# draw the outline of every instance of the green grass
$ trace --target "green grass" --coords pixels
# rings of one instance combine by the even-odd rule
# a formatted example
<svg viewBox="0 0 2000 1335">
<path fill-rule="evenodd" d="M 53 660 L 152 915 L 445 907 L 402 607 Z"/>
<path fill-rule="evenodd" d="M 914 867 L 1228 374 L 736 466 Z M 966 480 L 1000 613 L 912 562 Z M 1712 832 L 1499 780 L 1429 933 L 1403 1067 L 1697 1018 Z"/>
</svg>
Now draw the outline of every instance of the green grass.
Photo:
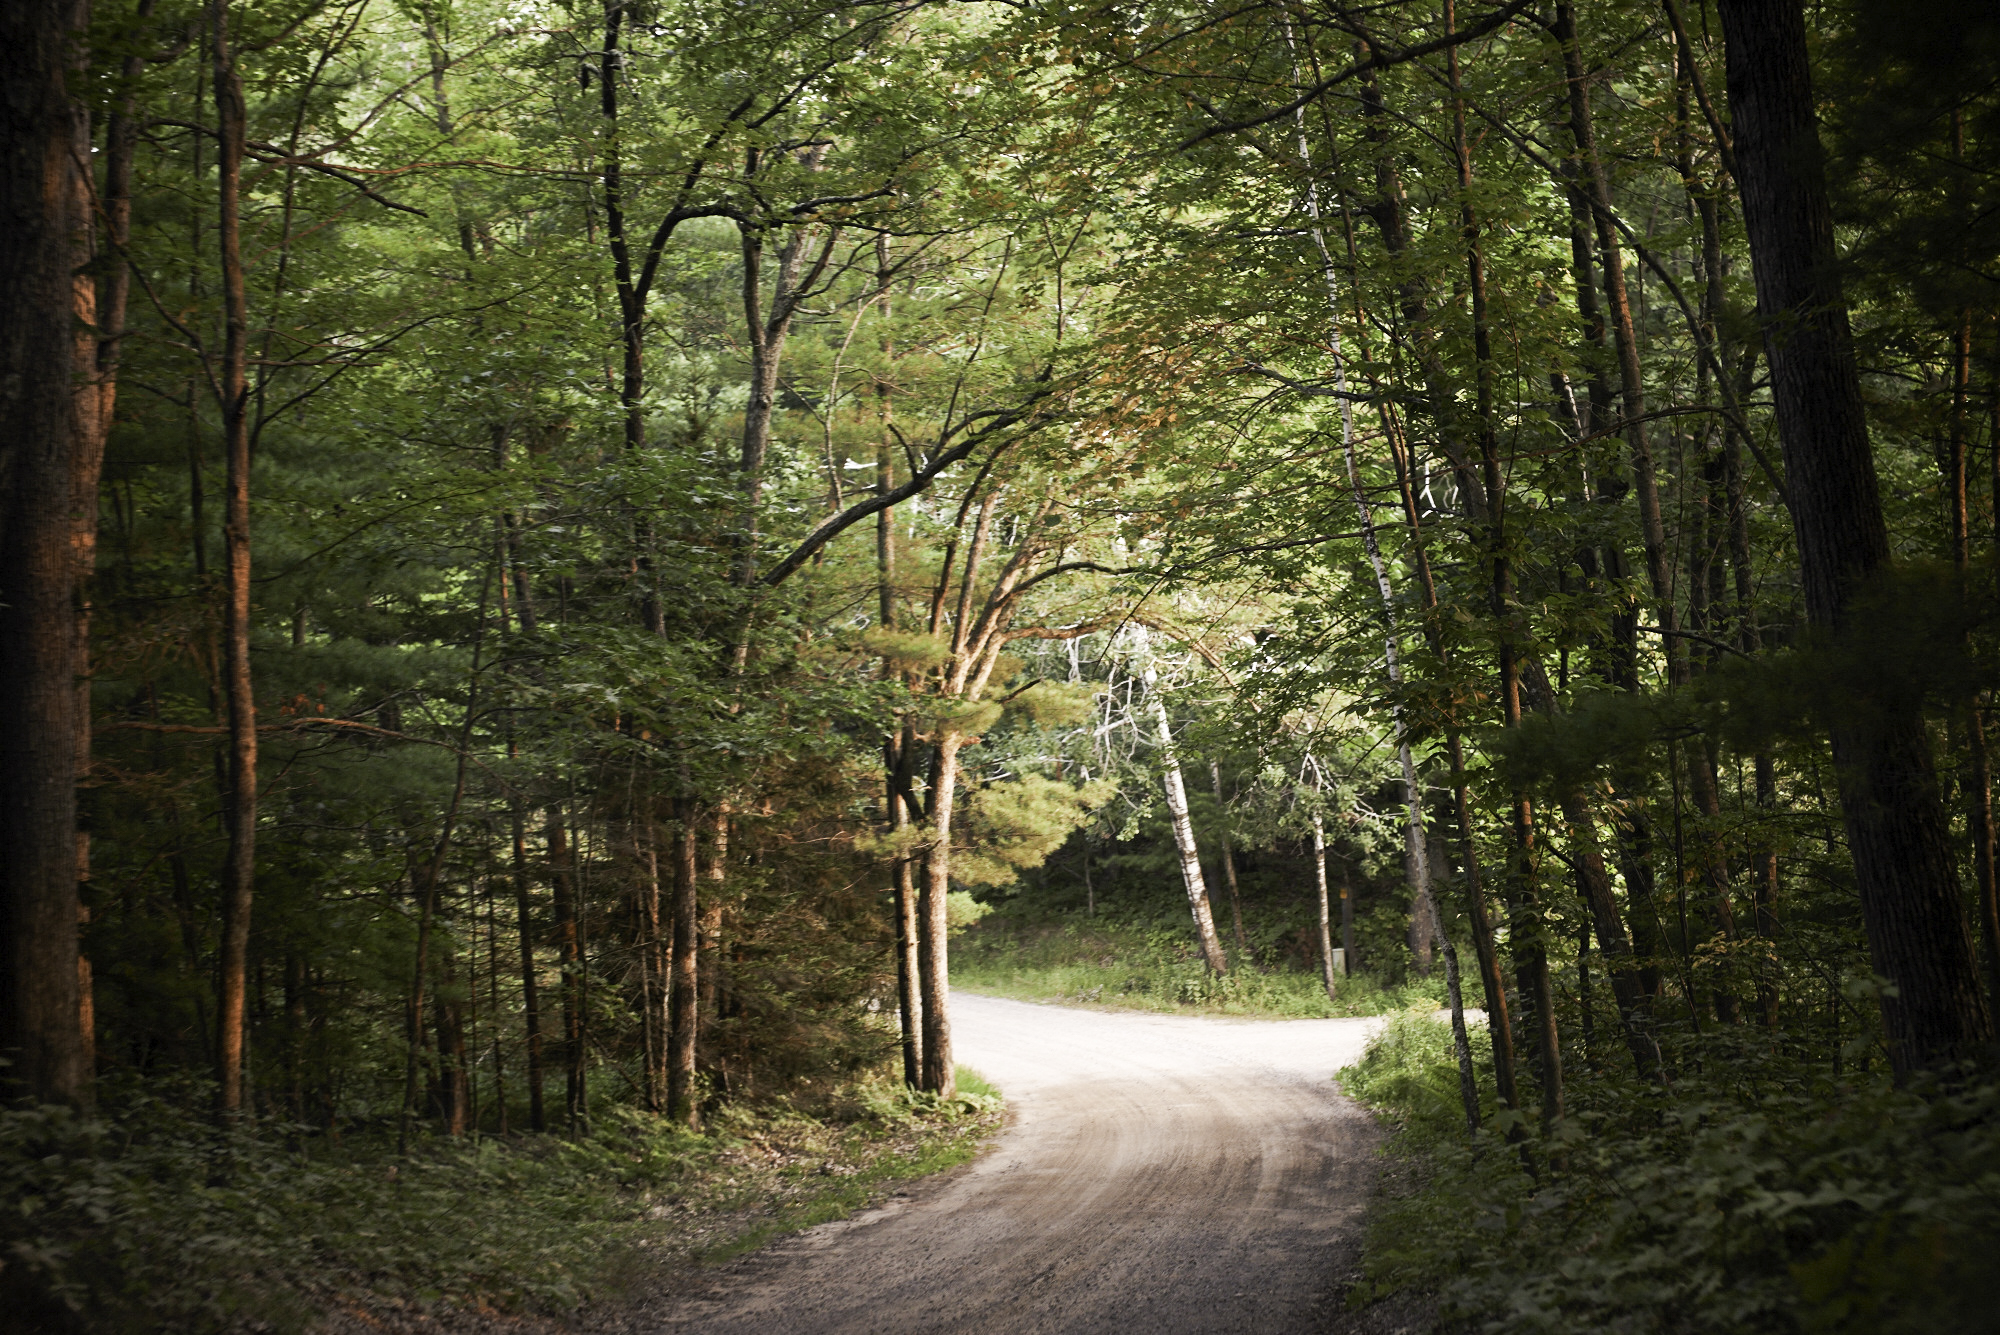
<svg viewBox="0 0 2000 1335">
<path fill-rule="evenodd" d="M 976 1099 L 1000 1100 L 1000 1091 L 977 1072 L 963 1065 L 955 1066 L 955 1077 L 958 1094 L 962 1097 L 969 1096 Z"/>
<path fill-rule="evenodd" d="M 1284 1018 L 1317 1018 L 1383 1014 L 1428 1000 L 1441 1003 L 1441 982 L 1434 980 L 1385 988 L 1365 974 L 1339 980 L 1334 998 L 1327 997 L 1319 974 L 1286 969 L 1263 970 L 1238 959 L 1225 977 L 1212 977 L 1186 933 L 1078 921 L 1036 922 L 995 916 L 977 924 L 952 944 L 952 985 L 975 993 L 1075 1006 Z"/>
<path fill-rule="evenodd" d="M 852 1086 L 812 1114 L 786 1106 L 724 1107 L 700 1135 L 624 1109 L 607 1112 L 589 1137 L 425 1142 L 405 1157 L 366 1137 L 291 1150 L 280 1127 L 224 1134 L 179 1108 L 154 1102 L 132 1104 L 89 1121 L 50 1108 L 0 1113 L 0 1298 L 33 1329 L 304 1330 L 321 1312 L 563 1311 L 585 1300 L 614 1299 L 638 1280 L 747 1251 L 778 1235 L 852 1213 L 892 1185 L 965 1162 L 999 1126 L 999 1100 L 988 1084 L 965 1072 L 960 1096 L 946 1102 L 881 1081 Z"/>
</svg>

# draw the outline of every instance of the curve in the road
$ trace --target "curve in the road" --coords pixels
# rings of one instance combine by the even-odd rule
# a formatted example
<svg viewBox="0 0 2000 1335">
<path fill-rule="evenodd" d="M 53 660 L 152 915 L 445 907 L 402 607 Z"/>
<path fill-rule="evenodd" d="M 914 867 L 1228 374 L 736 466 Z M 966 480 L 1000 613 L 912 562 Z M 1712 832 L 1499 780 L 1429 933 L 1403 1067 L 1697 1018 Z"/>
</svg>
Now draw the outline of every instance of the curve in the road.
<svg viewBox="0 0 2000 1335">
<path fill-rule="evenodd" d="M 1374 1020 L 1251 1022 L 1180 1016 L 1083 1011 L 954 993 L 954 1035 L 961 1060 L 1001 1086 L 1014 1116 L 995 1147 L 968 1168 L 849 1220 L 808 1230 L 707 1277 L 706 1287 L 657 1311 L 651 1324 L 662 1331 L 843 1335 L 960 1331 L 1013 1335 L 1017 1332 L 1304 1332 L 1323 1324 L 1336 1247 L 1352 1238 L 1370 1178 L 1376 1138 L 1368 1116 L 1337 1094 L 1330 1077 L 1359 1057 Z"/>
</svg>

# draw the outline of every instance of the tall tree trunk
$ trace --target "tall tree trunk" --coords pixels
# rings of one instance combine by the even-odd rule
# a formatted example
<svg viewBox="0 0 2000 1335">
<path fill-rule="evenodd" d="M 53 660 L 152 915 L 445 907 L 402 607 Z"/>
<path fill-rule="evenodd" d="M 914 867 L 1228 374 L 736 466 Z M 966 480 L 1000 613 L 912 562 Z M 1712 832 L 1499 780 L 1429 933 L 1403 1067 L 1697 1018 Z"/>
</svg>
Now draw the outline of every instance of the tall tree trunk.
<svg viewBox="0 0 2000 1335">
<path fill-rule="evenodd" d="M 896 857 L 893 867 L 894 910 L 896 915 L 897 982 L 902 1063 L 905 1083 L 914 1088 L 922 1087 L 922 1054 L 919 945 L 918 892 L 915 876 L 916 859 L 906 853 Z M 912 815 L 904 796 L 905 756 L 915 748 L 915 737 L 904 727 L 891 749 L 888 803 L 892 828 L 899 834 L 912 826 Z"/>
<path fill-rule="evenodd" d="M 1413 759 L 1407 714 L 1400 698 L 1402 647 L 1392 585 L 1358 467 L 1352 401 L 1341 334 L 1341 314 L 1336 269 L 1324 235 L 1316 185 L 1311 180 L 1311 160 L 1302 114 L 1298 123 L 1298 152 L 1309 181 L 1304 196 L 1321 265 L 1330 322 L 1329 345 L 1333 352 L 1344 461 L 1379 599 L 1385 646 L 1385 672 L 1391 691 L 1397 693 L 1390 710 L 1404 787 L 1406 866 L 1412 893 L 1412 948 L 1421 976 L 1429 976 L 1432 938 L 1442 945 L 1446 969 L 1447 996 L 1468 1130 L 1477 1133 L 1480 1109 L 1466 1023 L 1456 948 L 1446 932 L 1434 898 L 1422 788 Z M 1343 896 L 1343 920 L 1351 912 Z M 1324 873 L 1322 864 L 1321 887 L 1324 905 Z"/>
<path fill-rule="evenodd" d="M 1598 839 L 1594 816 L 1580 791 L 1565 790 L 1560 803 L 1569 832 L 1578 885 L 1588 913 L 1586 932 L 1594 931 L 1607 970 L 1627 1046 L 1641 1078 L 1654 1079 L 1661 1070 L 1661 1053 L 1652 1030 L 1650 1001 L 1642 987 Z"/>
<path fill-rule="evenodd" d="M 71 465 L 72 556 L 77 583 L 74 625 L 76 674 L 76 771 L 79 783 L 88 779 L 92 753 L 92 673 L 91 638 L 102 465 L 114 411 L 131 275 L 126 256 L 130 238 L 132 174 L 138 134 L 135 85 L 145 62 L 135 51 L 124 56 L 119 69 L 123 87 L 108 119 L 103 156 L 105 168 L 100 200 L 103 232 L 93 258 L 100 277 L 93 279 L 79 266 L 75 275 L 79 361 L 91 369 L 79 385 L 78 430 Z M 91 967 L 87 954 L 78 952 L 79 1024 L 86 1068 L 95 1067 L 95 1017 Z M 90 823 L 87 810 L 81 812 L 76 835 L 80 925 L 88 925 L 91 872 Z M 135 13 L 142 20 L 151 16 L 154 0 L 140 0 Z M 87 113 L 77 109 L 80 135 L 89 140 Z M 68 178 L 79 187 L 85 183 L 84 173 L 71 171 Z M 89 209 L 87 194 L 77 202 L 80 209 Z"/>
<path fill-rule="evenodd" d="M 1459 72 L 1458 47 L 1449 48 L 1447 70 L 1452 103 L 1455 154 L 1460 184 L 1460 209 L 1472 309 L 1476 371 L 1475 402 L 1478 441 L 1487 503 L 1486 541 L 1492 611 L 1498 625 L 1498 673 L 1503 719 L 1510 730 L 1522 724 L 1521 683 L 1512 570 L 1505 524 L 1506 497 L 1494 422 L 1495 370 L 1487 312 L 1485 261 L 1481 228 L 1472 203 L 1473 175 Z M 1511 944 L 1515 958 L 1518 984 L 1526 1005 L 1523 1018 L 1532 1028 L 1545 1132 L 1563 1115 L 1563 1083 L 1551 979 L 1536 890 L 1535 816 L 1529 794 L 1517 786 L 1511 795 L 1513 843 L 1508 874 Z M 1455 29 L 1455 0 L 1443 0 L 1446 32 Z"/>
<path fill-rule="evenodd" d="M 1329 1000 L 1335 999 L 1337 992 L 1336 975 L 1332 953 L 1330 899 L 1326 862 L 1326 846 L 1323 815 L 1315 811 L 1312 826 L 1312 843 L 1319 916 L 1318 921 L 1318 942 L 1324 988 Z"/>
<path fill-rule="evenodd" d="M 1354 900 L 1349 873 L 1343 868 L 1339 889 L 1342 962 L 1342 974 L 1351 978 L 1357 966 L 1357 954 L 1354 912 Z"/>
<path fill-rule="evenodd" d="M 1688 683 L 1689 666 L 1674 594 L 1673 559 L 1668 545 L 1656 469 L 1646 424 L 1647 409 L 1639 346 L 1605 165 L 1597 147 L 1587 74 L 1571 4 L 1557 4 L 1552 32 L 1560 45 L 1569 97 L 1571 137 L 1577 164 L 1576 176 L 1594 220 L 1620 393 L 1621 423 L 1629 451 L 1646 567 L 1670 685 L 1677 690 Z M 1701 867 L 1719 925 L 1730 935 L 1732 921 L 1728 864 L 1715 826 L 1720 816 L 1719 784 L 1708 747 L 1695 745 L 1689 752 L 1690 780 L 1702 819 Z M 1734 1007 L 1726 990 L 1717 998 L 1726 1011 Z M 1697 362 L 1705 377 L 1707 361 Z"/>
<path fill-rule="evenodd" d="M 1163 699 L 1156 692 L 1152 700 L 1152 710 L 1162 750 L 1163 764 L 1162 781 L 1184 885 L 1200 947 L 1208 967 L 1217 975 L 1226 974 L 1228 965 L 1214 926 L 1194 832 L 1182 773 Z M 1149 670 L 1147 674 L 1149 690 L 1155 675 Z"/>
<path fill-rule="evenodd" d="M 557 938 L 563 1025 L 563 1053 L 565 1073 L 565 1114 L 571 1131 L 580 1128 L 586 1119 L 586 1061 L 583 1006 L 583 964 L 573 870 L 567 832 L 559 806 L 548 808 L 545 838 Z"/>
<path fill-rule="evenodd" d="M 81 358 L 78 272 L 89 258 L 88 129 L 80 87 L 89 7 L 78 0 L 23 0 L 0 8 L 0 150 L 0 360 L 0 1049 L 12 1064 L 5 1074 L 10 1090 L 44 1101 L 84 1105 L 90 1100 L 91 1075 L 79 982 L 78 752 L 76 603 L 81 576 L 72 548 L 78 456 L 94 426 L 93 366 Z"/>
<path fill-rule="evenodd" d="M 1756 612 L 1740 432 L 1730 422 L 1724 432 L 1724 473 L 1728 496 L 1729 548 L 1734 584 L 1738 645 L 1745 655 L 1755 657 L 1763 651 L 1762 637 Z M 1768 951 L 1755 975 L 1755 1003 L 1760 1023 L 1769 1030 L 1780 1022 L 1775 950 L 1779 932 L 1778 899 L 1780 884 L 1777 846 L 1774 836 L 1767 831 L 1758 839 L 1751 852 L 1751 892 L 1756 931 Z M 1768 745 L 1758 748 L 1753 757 L 1755 801 L 1767 821 L 1774 815 L 1777 804 L 1774 754 Z M 1741 376 L 1755 358 L 1745 356 L 1743 368 L 1731 365 L 1725 341 L 1724 373 Z M 1737 394 L 1740 403 L 1747 393 Z"/>
<path fill-rule="evenodd" d="M 247 378 L 247 298 L 241 248 L 240 200 L 247 113 L 229 32 L 229 0 L 209 0 L 209 14 L 218 133 L 218 239 L 223 300 L 224 348 L 215 376 L 223 427 L 225 464 L 224 683 L 228 730 L 226 818 L 228 845 L 222 876 L 223 928 L 219 974 L 218 1105 L 225 1118 L 238 1114 L 243 1108 L 246 1049 L 246 987 L 254 880 L 257 809 L 257 732 L 250 658 L 251 615 L 250 454 Z"/>
<path fill-rule="evenodd" d="M 819 252 L 808 267 L 809 231 L 806 225 L 791 226 L 780 249 L 768 307 L 763 300 L 765 229 L 747 223 L 739 225 L 743 274 L 743 315 L 750 355 L 748 392 L 737 472 L 744 510 L 737 538 L 739 546 L 734 574 L 736 584 L 747 591 L 755 582 L 761 496 L 785 346 L 800 302 L 829 261 L 840 229 L 828 228 Z M 755 177 L 760 155 L 753 149 L 746 175 Z M 747 642 L 738 642 L 738 665 L 747 651 Z M 814 149 L 810 160 L 815 165 L 822 150 Z"/>
<path fill-rule="evenodd" d="M 1808 620 L 1824 634 L 1856 634 L 1849 611 L 1861 587 L 1891 561 L 1840 277 L 1816 124 L 1801 0 L 1721 0 L 1739 180 L 1769 363 Z M 1928 738 L 1917 701 L 1877 697 L 1828 721 L 1835 769 L 1874 970 L 1895 985 L 1880 996 L 1892 1065 L 1898 1076 L 1988 1054 L 1994 1025 L 1974 962 Z"/>
<path fill-rule="evenodd" d="M 413 888 L 419 898 L 419 916 L 413 980 L 408 1009 L 405 1084 L 398 1134 L 399 1154 L 407 1149 L 410 1122 L 415 1110 L 431 941 L 438 889 L 467 788 L 471 733 L 478 714 L 477 686 L 479 667 L 479 638 L 474 639 L 472 687 L 469 691 L 464 720 L 459 732 L 454 787 L 440 823 L 437 840 L 425 862 L 412 867 Z M 489 582 L 480 593 L 478 623 L 483 631 Z"/>
<path fill-rule="evenodd" d="M 1953 395 L 1948 433 L 1948 479 L 1954 567 L 1961 599 L 1971 598 L 1972 584 L 1967 454 L 1969 432 L 1968 407 L 1971 373 L 1972 311 L 1963 309 L 1954 336 L 1952 377 Z M 1993 816 L 1991 763 L 1981 706 L 1976 696 L 1962 705 L 1959 722 L 1969 742 L 1964 797 L 1982 920 L 1991 919 L 1996 898 L 1996 836 Z M 2000 1015 L 2000 962 L 1989 945 L 1985 957 L 1988 1004 Z M 1963 157 L 1963 115 L 1954 112 L 1955 156 Z"/>
<path fill-rule="evenodd" d="M 513 867 L 519 939 L 530 1122 L 532 1131 L 540 1133 L 547 1131 L 544 1103 L 543 1046 L 536 960 L 536 937 L 533 918 L 532 881 L 527 857 L 524 815 L 516 802 L 510 810 Z"/>
<path fill-rule="evenodd" d="M 639 290 L 627 235 L 618 92 L 624 73 L 624 53 L 620 48 L 626 6 L 614 1 L 604 5 L 603 35 L 596 68 L 600 114 L 605 125 L 601 174 L 607 241 L 612 255 L 619 312 L 621 359 L 620 403 L 625 447 L 630 451 L 643 448 L 644 345 L 645 295 Z"/>
<path fill-rule="evenodd" d="M 700 896 L 697 939 L 698 1001 L 697 1040 L 711 1034 L 722 1016 L 725 992 L 722 974 L 724 909 L 722 895 L 726 883 L 731 816 L 727 804 L 720 804 L 711 822 L 709 852 L 702 879 L 707 892 Z M 710 1070 L 723 1074 L 713 1043 L 709 1056 Z"/>
<path fill-rule="evenodd" d="M 422 1067 L 421 1052 L 424 1042 L 424 1016 L 429 985 L 429 961 L 435 914 L 437 884 L 429 865 L 412 866 L 412 888 L 418 900 L 418 920 L 411 988 L 407 1002 L 405 1028 L 406 1047 L 403 1095 L 398 1124 L 398 1154 L 407 1153 L 412 1119 L 416 1116 Z"/>
<path fill-rule="evenodd" d="M 948 904 L 952 827 L 962 736 L 946 727 L 936 739 L 928 799 L 931 840 L 924 859 L 924 878 L 918 912 L 920 923 L 919 964 L 922 1023 L 922 1087 L 948 1099 L 956 1093 L 948 1003 Z"/>
<path fill-rule="evenodd" d="M 456 1137 L 466 1134 L 470 1124 L 471 1100 L 464 1015 L 457 985 L 454 943 L 447 939 L 441 958 L 441 972 L 433 1003 L 438 1059 L 438 1099 L 441 1128 L 446 1135 Z"/>
<path fill-rule="evenodd" d="M 674 863 L 672 911 L 672 953 L 670 969 L 667 1091 L 668 1118 L 692 1127 L 698 1115 L 694 1095 L 698 1005 L 697 947 L 698 943 L 697 891 L 699 876 L 697 812 L 691 799 L 676 802 L 678 825 Z"/>
<path fill-rule="evenodd" d="M 1987 985 L 1988 1003 L 1996 1020 L 2000 1020 L 2000 869 L 1982 888 L 1980 904 L 1980 932 Z M 1996 530 L 1996 547 L 2000 547 L 2000 387 L 2000 359 L 2000 331 L 1996 331 L 1996 348 L 1989 381 L 1989 445 L 1992 451 L 1990 495 Z M 1993 835 L 1989 821 L 1989 837 L 2000 838 Z"/>
<path fill-rule="evenodd" d="M 1566 162 L 1572 278 L 1587 374 L 1585 404 L 1576 405 L 1573 422 L 1580 438 L 1607 428 L 1618 420 L 1611 390 L 1604 375 L 1608 333 L 1593 252 L 1595 180 L 1586 188 L 1586 157 L 1594 160 L 1595 146 L 1587 90 L 1580 85 L 1581 55 L 1574 48 L 1574 19 L 1567 10 L 1559 10 L 1558 37 L 1571 43 L 1566 52 L 1566 112 L 1572 132 L 1571 155 Z M 1632 908 L 1631 933 L 1639 958 L 1635 964 L 1638 994 L 1648 1009 L 1657 990 L 1656 972 L 1645 961 L 1658 952 L 1651 921 L 1650 834 L 1643 802 L 1630 799 L 1614 821 L 1620 862 Z M 1598 646 L 1605 678 L 1615 689 L 1638 692 L 1636 603 L 1623 596 L 1611 616 L 1609 632 Z M 1585 577 L 1593 586 L 1616 589 L 1631 575 L 1626 555 L 1619 543 L 1607 541 L 1601 549 L 1586 546 L 1578 555 Z M 1593 500 L 1600 505 L 1615 505 L 1630 488 L 1616 467 L 1598 476 Z M 1572 829 L 1577 828 L 1578 813 L 1565 810 Z M 1590 818 L 1589 804 L 1582 803 L 1581 817 Z"/>
<path fill-rule="evenodd" d="M 1243 920 L 1239 884 L 1232 846 L 1233 840 L 1218 763 L 1212 759 L 1209 765 L 1212 789 L 1221 823 L 1221 859 L 1231 902 L 1234 932 L 1240 951 L 1247 960 L 1249 952 Z"/>
<path fill-rule="evenodd" d="M 668 949 L 662 933 L 661 890 L 657 837 L 649 820 L 634 821 L 635 842 L 643 844 L 639 854 L 643 859 L 639 909 L 641 942 L 641 1021 L 645 1068 L 644 1097 L 648 1111 L 662 1114 L 666 1109 L 665 1087 L 667 1006 L 665 1000 Z"/>
<path fill-rule="evenodd" d="M 892 865 L 899 1030 L 904 1082 L 911 1088 L 920 1088 L 922 1081 L 917 902 L 914 858 L 903 849 Z M 909 829 L 916 815 L 906 798 L 913 775 L 916 739 L 907 721 L 899 720 L 897 729 L 885 739 L 884 757 L 887 807 L 890 826 L 897 835 Z M 876 538 L 879 626 L 891 632 L 897 625 L 895 506 L 885 506 L 877 515 Z M 892 385 L 886 374 L 876 379 L 875 396 L 881 427 L 877 440 L 876 483 L 878 495 L 887 496 L 895 486 Z M 887 238 L 878 236 L 876 245 L 878 298 L 885 322 L 892 313 L 889 294 L 893 275 Z M 885 364 L 894 359 L 894 341 L 884 332 L 879 345 Z M 894 664 L 884 659 L 884 677 L 895 674 Z"/>
<path fill-rule="evenodd" d="M 1504 980 L 1500 970 L 1497 947 L 1480 873 L 1460 726 L 1455 716 L 1447 721 L 1445 730 L 1454 802 L 1454 818 L 1458 830 L 1465 877 L 1467 915 L 1483 990 L 1498 1099 L 1507 1108 L 1519 1107 L 1512 1029 Z M 1384 426 L 1418 582 L 1427 645 L 1441 663 L 1450 663 L 1451 652 L 1444 639 L 1435 580 L 1430 566 L 1412 479 L 1407 444 L 1392 414 L 1384 414 Z M 1343 877 L 1342 906 L 1344 944 L 1349 972 L 1354 966 L 1351 897 Z"/>
<path fill-rule="evenodd" d="M 509 1133 L 509 1115 L 504 1056 L 500 980 L 502 973 L 496 885 L 497 877 L 490 873 L 484 879 L 487 955 L 488 1005 L 491 1033 L 491 1051 L 494 1067 L 494 1104 L 496 1112 L 496 1133 L 503 1137 Z"/>
<path fill-rule="evenodd" d="M 305 1118 L 304 1068 L 307 1027 L 306 986 L 304 956 L 294 948 L 286 952 L 284 986 L 286 1023 L 285 1046 L 286 1115 L 293 1124 L 303 1125 Z"/>
</svg>

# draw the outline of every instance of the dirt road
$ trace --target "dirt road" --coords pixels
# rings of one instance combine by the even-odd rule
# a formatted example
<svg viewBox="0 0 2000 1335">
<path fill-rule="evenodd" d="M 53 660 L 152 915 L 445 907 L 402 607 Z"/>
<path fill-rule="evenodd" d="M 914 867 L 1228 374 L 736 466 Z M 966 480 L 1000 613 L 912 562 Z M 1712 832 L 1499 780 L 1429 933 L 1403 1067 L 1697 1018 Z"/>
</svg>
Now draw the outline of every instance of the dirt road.
<svg viewBox="0 0 2000 1335">
<path fill-rule="evenodd" d="M 1190 1017 L 1081 1011 L 955 993 L 953 1015 L 959 1059 L 1001 1086 L 1015 1118 L 994 1149 L 968 1168 L 852 1219 L 812 1229 L 707 1276 L 707 1287 L 653 1314 L 661 1331 L 769 1332 L 773 1335 L 901 1335 L 905 1332 L 1142 1332 L 1148 1335 L 1238 1331 L 1277 1335 L 1321 1329 L 1339 1251 L 1349 1253 L 1377 1136 L 1367 1116 L 1335 1094 L 1329 1076 L 1359 1056 L 1373 1020 L 1242 1022 Z"/>
</svg>

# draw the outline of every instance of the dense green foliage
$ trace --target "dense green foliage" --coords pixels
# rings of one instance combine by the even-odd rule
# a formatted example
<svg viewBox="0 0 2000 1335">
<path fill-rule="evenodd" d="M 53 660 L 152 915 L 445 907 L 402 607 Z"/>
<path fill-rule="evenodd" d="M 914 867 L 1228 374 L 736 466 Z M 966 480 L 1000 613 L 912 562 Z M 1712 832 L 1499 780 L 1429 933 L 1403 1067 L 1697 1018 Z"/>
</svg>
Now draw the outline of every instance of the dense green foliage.
<svg viewBox="0 0 2000 1335">
<path fill-rule="evenodd" d="M 1901 1091 L 1777 1060 L 1759 1043 L 1738 1051 L 1703 1044 L 1704 1065 L 1663 1092 L 1598 1069 L 1577 1079 L 1574 1120 L 1536 1151 L 1538 1180 L 1502 1134 L 1465 1138 L 1449 1031 L 1424 1008 L 1395 1016 L 1360 1065 L 1342 1073 L 1342 1088 L 1394 1115 L 1401 1126 L 1389 1152 L 1413 1161 L 1413 1185 L 1380 1205 L 1371 1219 L 1367 1279 L 1349 1301 L 1414 1284 L 1440 1293 L 1443 1319 L 1455 1329 L 1478 1331 L 1900 1332 L 1991 1329 L 1997 1299 L 1989 1246 L 2000 1224 L 2000 1133 L 1995 1130 L 1995 1088 Z"/>
<path fill-rule="evenodd" d="M 581 1196 L 530 1220 L 483 1265 L 342 1233 L 335 1267 L 400 1292 L 562 1299 L 564 1209 L 611 1218 L 783 1099 L 814 1107 L 887 1074 L 898 1044 L 899 898 L 935 869 L 970 982 L 1025 995 L 1320 1015 L 1443 996 L 1443 948 L 1462 963 L 1467 1006 L 1509 1006 L 1511 1044 L 1476 1045 L 1484 1127 L 1468 1141 L 1436 1032 L 1400 1018 L 1354 1086 L 1399 1111 L 1432 1176 L 1378 1235 L 1378 1282 L 1443 1280 L 1451 1310 L 1497 1329 L 1875 1329 L 1934 1319 L 1994 1236 L 1994 1110 L 1979 1075 L 1893 1085 L 1883 977 L 1865 923 L 1828 731 L 1920 712 L 1926 809 L 1945 812 L 1968 939 L 2000 989 L 1987 732 L 2000 644 L 1999 24 L 1984 6 L 1816 5 L 1811 70 L 1891 564 L 1834 630 L 1807 626 L 1768 357 L 1740 200 L 1715 4 L 1209 4 L 395 0 L 105 0 L 90 41 L 94 125 L 134 127 L 131 233 L 92 269 L 132 275 L 90 598 L 87 956 L 104 1122 L 11 1112 L 2 1170 L 77 1219 L 105 1211 L 103 1303 L 183 1281 L 146 1236 L 168 1183 L 216 1213 L 187 1309 L 222 1306 L 254 1247 L 343 1180 L 342 1137 L 418 1145 L 409 1197 L 353 1199 L 415 1221 L 453 1192 Z M 223 481 L 225 324 L 215 16 L 233 32 L 248 118 L 242 187 L 257 805 L 232 794 Z M 241 1123 L 201 1129 L 224 1057 L 231 822 L 254 830 Z M 1348 899 L 1363 978 L 1324 992 L 1317 879 Z M 82 1292 L 29 1214 L 6 1272 Z M 1187 865 L 1199 864 L 1229 971 L 1199 963 Z"/>
</svg>

